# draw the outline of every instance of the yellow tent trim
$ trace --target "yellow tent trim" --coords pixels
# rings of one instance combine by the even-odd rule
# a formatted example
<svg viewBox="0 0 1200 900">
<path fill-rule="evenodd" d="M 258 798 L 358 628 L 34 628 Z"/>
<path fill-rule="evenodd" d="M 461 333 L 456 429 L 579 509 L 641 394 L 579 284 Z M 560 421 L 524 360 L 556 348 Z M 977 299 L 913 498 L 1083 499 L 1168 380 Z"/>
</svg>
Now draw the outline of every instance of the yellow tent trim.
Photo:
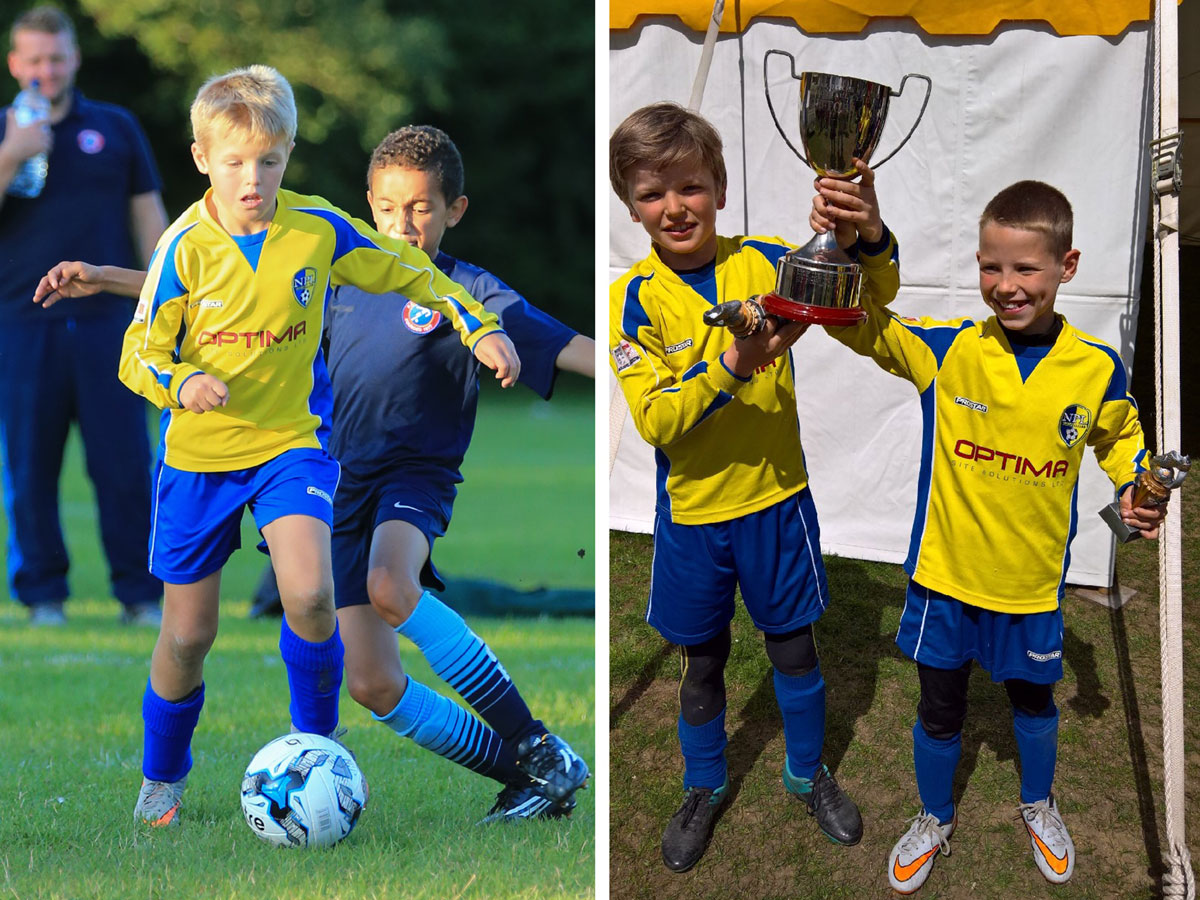
<svg viewBox="0 0 1200 900">
<path fill-rule="evenodd" d="M 857 0 L 726 0 L 720 31 L 731 34 L 745 28 L 752 19 L 764 17 L 790 19 L 808 33 L 855 33 L 864 29 L 873 18 L 911 17 L 929 35 L 988 35 L 1004 21 L 1044 22 L 1061 35 L 1118 35 L 1132 23 L 1152 19 L 1153 0 L 1077 0 L 1073 2 L 1048 3 L 1041 0 Z M 705 32 L 713 7 L 711 0 L 610 0 L 610 29 L 632 28 L 637 18 L 644 15 L 675 16 L 691 29 Z"/>
</svg>

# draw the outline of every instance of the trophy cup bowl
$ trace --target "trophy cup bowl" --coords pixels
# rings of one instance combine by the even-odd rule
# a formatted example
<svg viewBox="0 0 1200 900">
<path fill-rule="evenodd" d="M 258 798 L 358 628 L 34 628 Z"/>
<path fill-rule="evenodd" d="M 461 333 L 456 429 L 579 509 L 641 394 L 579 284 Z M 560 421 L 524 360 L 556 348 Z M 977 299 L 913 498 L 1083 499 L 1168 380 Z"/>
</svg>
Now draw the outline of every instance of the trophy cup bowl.
<svg viewBox="0 0 1200 900">
<path fill-rule="evenodd" d="M 899 151 L 918 127 L 931 94 L 932 82 L 926 75 L 906 74 L 897 91 L 885 85 L 853 77 L 814 72 L 795 73 L 795 60 L 788 52 L 772 49 L 764 57 L 764 88 L 771 117 L 789 149 L 820 175 L 846 179 L 858 175 L 852 160 L 856 158 L 869 162 L 877 147 L 886 120 L 891 96 L 900 96 L 909 77 L 926 81 L 926 95 L 915 122 L 894 150 L 874 165 L 876 169 Z M 863 275 L 860 265 L 838 247 L 833 232 L 819 234 L 803 246 L 786 254 L 777 261 L 775 292 L 764 295 L 760 303 L 766 312 L 783 318 L 816 324 L 838 326 L 861 324 L 868 316 L 859 304 Z M 797 150 L 784 131 L 773 108 L 767 76 L 767 61 L 775 53 L 791 60 L 791 77 L 800 81 L 799 131 L 806 154 Z"/>
</svg>

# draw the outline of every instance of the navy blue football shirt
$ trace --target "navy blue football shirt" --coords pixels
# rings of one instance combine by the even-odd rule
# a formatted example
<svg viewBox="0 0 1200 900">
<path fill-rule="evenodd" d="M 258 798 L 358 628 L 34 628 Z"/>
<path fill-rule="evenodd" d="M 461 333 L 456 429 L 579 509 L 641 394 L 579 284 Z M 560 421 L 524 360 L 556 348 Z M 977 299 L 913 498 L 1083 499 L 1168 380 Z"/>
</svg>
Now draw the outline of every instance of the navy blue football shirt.
<svg viewBox="0 0 1200 900">
<path fill-rule="evenodd" d="M 477 409 L 479 364 L 444 317 L 396 294 L 375 295 L 347 285 L 333 289 L 327 314 L 328 367 L 333 385 L 334 410 L 330 450 L 348 476 L 362 480 L 401 466 L 435 478 L 445 476 L 455 483 L 463 481 L 459 470 L 470 441 Z M 498 317 L 521 358 L 520 382 L 549 400 L 556 377 L 555 358 L 577 333 L 532 305 L 489 272 L 439 252 L 435 264 Z"/>
</svg>

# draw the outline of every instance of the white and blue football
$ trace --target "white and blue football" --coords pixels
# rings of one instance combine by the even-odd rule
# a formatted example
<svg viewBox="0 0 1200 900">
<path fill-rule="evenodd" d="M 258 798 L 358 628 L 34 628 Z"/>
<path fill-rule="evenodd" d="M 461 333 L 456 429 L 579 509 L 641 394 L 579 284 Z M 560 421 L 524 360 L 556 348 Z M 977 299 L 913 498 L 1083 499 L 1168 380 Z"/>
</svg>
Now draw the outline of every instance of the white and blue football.
<svg viewBox="0 0 1200 900">
<path fill-rule="evenodd" d="M 305 733 L 291 733 L 272 740 L 256 753 L 246 770 L 242 783 L 241 802 L 246 822 L 257 835 L 268 843 L 285 847 L 328 847 L 343 839 L 353 830 L 368 799 L 368 786 L 352 754 L 340 743 L 323 736 Z"/>
</svg>

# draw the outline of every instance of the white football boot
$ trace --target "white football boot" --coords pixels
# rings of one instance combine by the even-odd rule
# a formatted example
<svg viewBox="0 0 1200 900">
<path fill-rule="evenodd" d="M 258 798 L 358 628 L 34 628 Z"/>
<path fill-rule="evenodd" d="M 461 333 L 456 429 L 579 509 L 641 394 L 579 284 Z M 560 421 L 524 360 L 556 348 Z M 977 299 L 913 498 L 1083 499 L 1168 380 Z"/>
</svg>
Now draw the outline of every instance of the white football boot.
<svg viewBox="0 0 1200 900">
<path fill-rule="evenodd" d="M 1075 849 L 1052 795 L 1048 798 L 1034 803 L 1020 805 L 1020 812 L 1028 832 L 1035 862 L 1045 878 L 1055 884 L 1065 883 L 1073 872 Z"/>
<path fill-rule="evenodd" d="M 956 817 L 943 826 L 935 817 L 928 814 L 922 809 L 921 813 L 911 819 L 910 827 L 894 846 L 888 858 L 888 877 L 891 887 L 900 894 L 911 894 L 920 888 L 926 880 L 939 853 L 948 856 L 950 852 L 949 839 L 956 825 Z"/>
</svg>

